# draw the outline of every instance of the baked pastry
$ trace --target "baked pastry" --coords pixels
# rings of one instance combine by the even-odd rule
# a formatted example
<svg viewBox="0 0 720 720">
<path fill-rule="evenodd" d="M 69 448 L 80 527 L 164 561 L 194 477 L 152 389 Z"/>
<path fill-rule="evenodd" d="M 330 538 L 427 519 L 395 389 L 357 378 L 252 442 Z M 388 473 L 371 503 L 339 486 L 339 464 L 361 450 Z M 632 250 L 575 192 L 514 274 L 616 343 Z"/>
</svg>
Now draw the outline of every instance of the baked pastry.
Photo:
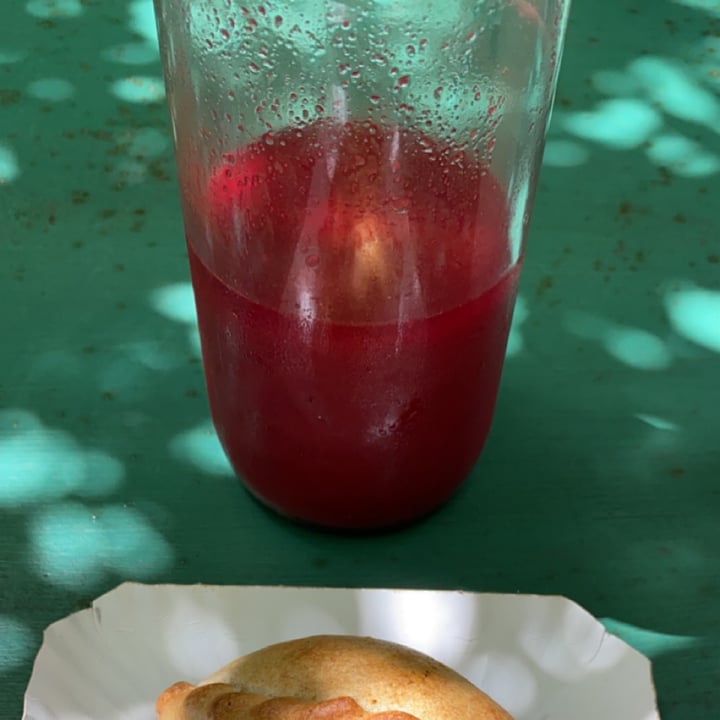
<svg viewBox="0 0 720 720">
<path fill-rule="evenodd" d="M 323 635 L 299 639 L 269 646 L 233 661 L 196 686 L 183 682 L 173 685 L 161 694 L 156 705 L 158 720 L 371 720 L 512 720 L 509 714 L 484 693 L 456 672 L 427 656 L 400 645 L 370 638 L 334 635 Z"/>
</svg>

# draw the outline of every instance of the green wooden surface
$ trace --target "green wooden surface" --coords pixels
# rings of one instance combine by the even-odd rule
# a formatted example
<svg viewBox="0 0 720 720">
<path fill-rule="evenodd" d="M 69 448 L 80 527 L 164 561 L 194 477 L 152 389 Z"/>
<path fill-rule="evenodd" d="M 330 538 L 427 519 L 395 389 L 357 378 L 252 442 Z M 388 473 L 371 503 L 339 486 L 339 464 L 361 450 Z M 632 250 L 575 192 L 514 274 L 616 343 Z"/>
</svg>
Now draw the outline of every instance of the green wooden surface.
<svg viewBox="0 0 720 720">
<path fill-rule="evenodd" d="M 531 236 L 519 311 L 491 441 L 472 478 L 448 506 L 425 522 L 400 533 L 366 538 L 335 537 L 288 525 L 255 505 L 227 472 L 209 431 L 202 375 L 187 302 L 188 278 L 165 106 L 154 100 L 161 72 L 152 46 L 143 46 L 147 4 L 92 0 L 6 1 L 0 21 L 0 654 L 0 717 L 16 719 L 43 628 L 127 578 L 152 582 L 265 583 L 446 588 L 560 594 L 573 598 L 653 658 L 663 720 L 709 720 L 720 716 L 720 274 L 717 204 L 720 163 L 720 4 L 711 0 L 576 0 Z"/>
</svg>

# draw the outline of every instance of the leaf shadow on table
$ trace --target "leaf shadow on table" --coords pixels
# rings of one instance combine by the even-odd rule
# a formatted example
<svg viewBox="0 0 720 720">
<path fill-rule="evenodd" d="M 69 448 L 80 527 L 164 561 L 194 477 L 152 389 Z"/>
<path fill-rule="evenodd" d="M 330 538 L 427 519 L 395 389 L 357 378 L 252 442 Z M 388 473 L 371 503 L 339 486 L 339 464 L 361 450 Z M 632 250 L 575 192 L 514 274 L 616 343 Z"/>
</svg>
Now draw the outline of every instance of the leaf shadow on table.
<svg viewBox="0 0 720 720">
<path fill-rule="evenodd" d="M 663 285 L 681 276 L 708 288 L 717 285 L 705 237 L 682 239 L 696 246 L 695 266 L 677 268 L 677 252 L 667 243 L 651 248 L 644 237 L 668 237 L 668 223 L 683 233 L 683 219 L 697 214 L 692 227 L 711 230 L 703 197 L 714 176 L 686 176 L 645 155 L 647 136 L 635 148 L 609 149 L 607 136 L 567 120 L 572 111 L 564 91 L 591 111 L 599 100 L 586 80 L 613 60 L 597 37 L 610 39 L 627 8 L 591 8 L 573 28 L 559 95 L 557 125 L 550 138 L 566 151 L 544 173 L 522 288 L 528 315 L 520 327 L 523 350 L 509 360 L 491 439 L 471 480 L 445 508 L 415 527 L 378 537 L 338 537 L 291 525 L 260 508 L 214 458 L 199 364 L 187 324 L 156 313 L 150 301 L 155 292 L 187 281 L 179 237 L 166 238 L 166 224 L 148 201 L 153 193 L 170 193 L 159 171 L 144 184 L 119 188 L 108 217 L 90 217 L 80 205 L 69 223 L 76 238 L 104 228 L 107 237 L 73 264 L 90 284 L 85 294 L 66 300 L 62 317 L 51 298 L 68 296 L 60 262 L 77 251 L 47 242 L 48 257 L 17 250 L 28 286 L 48 294 L 31 302 L 16 288 L 17 318 L 7 318 L 14 345 L 3 349 L 16 369 L 4 388 L 4 404 L 3 433 L 21 434 L 38 487 L 36 497 L 17 495 L 0 509 L 2 611 L 38 639 L 44 625 L 88 605 L 96 595 L 129 578 L 154 582 L 271 583 L 462 588 L 475 590 L 566 594 L 596 614 L 665 635 L 697 638 L 697 645 L 675 650 L 672 641 L 657 651 L 655 673 L 666 720 L 708 716 L 720 705 L 717 602 L 720 591 L 720 498 L 712 481 L 720 476 L 720 465 L 713 433 L 718 418 L 708 391 L 718 379 L 717 355 L 674 340 L 662 308 Z M 671 356 L 668 366 L 653 370 L 627 366 L 594 337 L 573 335 L 571 317 L 599 317 L 602 328 L 632 327 L 653 336 Z M 662 31 L 647 43 L 679 44 L 673 26 L 705 39 L 705 18 L 688 8 L 666 2 L 666 16 L 653 20 Z M 19 632 L 15 657 L 0 665 L 3 686 L 18 699 L 28 677 L 31 648 Z M 717 152 L 717 137 L 705 127 L 682 118 L 663 118 L 709 153 Z M 124 110 L 115 122 L 162 127 L 159 113 L 148 122 L 140 109 Z M 28 184 L 17 188 L 34 202 L 40 191 L 28 172 Z M 179 438 L 191 439 L 198 454 L 175 453 Z M 633 59 L 619 47 L 613 69 L 622 71 Z M 656 11 L 648 2 L 637 4 L 643 21 Z M 129 231 L 144 208 L 142 232 Z M 589 249 L 580 244 L 603 237 L 606 244 Z M 41 198 L 43 220 L 55 199 Z"/>
</svg>

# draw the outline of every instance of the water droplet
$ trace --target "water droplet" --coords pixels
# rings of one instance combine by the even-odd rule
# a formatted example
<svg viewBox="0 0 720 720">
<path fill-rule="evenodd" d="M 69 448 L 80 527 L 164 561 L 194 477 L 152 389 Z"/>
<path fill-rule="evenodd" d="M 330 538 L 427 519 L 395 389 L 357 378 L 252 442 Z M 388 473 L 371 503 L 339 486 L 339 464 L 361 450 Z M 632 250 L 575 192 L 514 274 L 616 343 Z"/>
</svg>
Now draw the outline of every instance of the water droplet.
<svg viewBox="0 0 720 720">
<path fill-rule="evenodd" d="M 223 28 L 219 31 L 224 40 L 229 40 L 230 36 L 230 34 L 228 30 Z"/>
<path fill-rule="evenodd" d="M 311 268 L 314 268 L 318 266 L 320 262 L 320 257 L 316 254 L 312 254 L 307 256 L 306 261 L 306 265 Z"/>
<path fill-rule="evenodd" d="M 274 17 L 274 21 L 275 27 L 279 27 L 278 28 L 282 25 L 283 21 L 283 20 L 282 16 L 278 15 Z"/>
<path fill-rule="evenodd" d="M 408 75 L 404 75 L 398 78 L 398 86 L 402 88 L 403 88 L 408 86 L 410 82 L 410 76 Z"/>
<path fill-rule="evenodd" d="M 381 100 L 380 96 L 376 95 L 374 95 L 370 97 L 370 99 L 372 103 L 377 105 L 380 101 Z"/>
<path fill-rule="evenodd" d="M 351 72 L 351 77 L 354 79 L 356 79 L 360 77 L 361 76 L 361 72 L 358 70 L 356 70 Z"/>
<path fill-rule="evenodd" d="M 264 16 L 266 15 L 266 8 L 263 6 L 259 6 L 258 9 L 259 13 Z"/>
<path fill-rule="evenodd" d="M 322 114 L 325 112 L 323 106 L 318 104 L 318 105 L 315 106 L 315 109 L 317 113 Z"/>
<path fill-rule="evenodd" d="M 406 48 L 406 53 L 411 57 L 415 55 L 415 47 L 412 45 L 408 45 Z"/>
<path fill-rule="evenodd" d="M 465 37 L 466 42 L 472 42 L 476 39 L 477 35 L 477 33 L 473 31 L 472 31 Z"/>
<path fill-rule="evenodd" d="M 210 39 L 206 39 L 206 43 L 207 47 L 211 49 L 214 47 L 213 43 Z"/>
<path fill-rule="evenodd" d="M 434 91 L 433 95 L 436 100 L 440 100 L 443 89 L 443 87 L 442 86 L 438 86 Z"/>
<path fill-rule="evenodd" d="M 256 63 L 252 62 L 250 62 L 248 67 L 251 72 L 259 72 L 260 68 L 259 67 Z"/>
</svg>

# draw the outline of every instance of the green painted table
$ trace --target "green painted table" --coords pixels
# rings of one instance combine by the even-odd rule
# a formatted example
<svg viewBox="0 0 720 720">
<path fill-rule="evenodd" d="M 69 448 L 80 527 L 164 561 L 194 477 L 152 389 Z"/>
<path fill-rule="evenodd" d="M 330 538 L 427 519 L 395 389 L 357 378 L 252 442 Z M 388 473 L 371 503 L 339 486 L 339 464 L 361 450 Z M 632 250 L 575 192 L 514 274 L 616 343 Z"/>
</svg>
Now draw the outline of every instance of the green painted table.
<svg viewBox="0 0 720 720">
<path fill-rule="evenodd" d="M 287 524 L 256 506 L 228 473 L 209 425 L 190 297 L 172 155 L 149 4 L 92 0 L 20 0 L 3 3 L 0 31 L 0 566 L 0 716 L 19 718 L 22 696 L 43 628 L 123 580 L 418 587 L 563 594 L 579 602 L 652 657 L 664 720 L 708 720 L 720 716 L 720 246 L 716 205 L 720 156 L 720 3 L 710 0 L 578 0 L 574 12 L 500 400 L 489 445 L 469 482 L 445 508 L 422 524 L 392 535 L 358 538 L 329 536 Z"/>
</svg>

